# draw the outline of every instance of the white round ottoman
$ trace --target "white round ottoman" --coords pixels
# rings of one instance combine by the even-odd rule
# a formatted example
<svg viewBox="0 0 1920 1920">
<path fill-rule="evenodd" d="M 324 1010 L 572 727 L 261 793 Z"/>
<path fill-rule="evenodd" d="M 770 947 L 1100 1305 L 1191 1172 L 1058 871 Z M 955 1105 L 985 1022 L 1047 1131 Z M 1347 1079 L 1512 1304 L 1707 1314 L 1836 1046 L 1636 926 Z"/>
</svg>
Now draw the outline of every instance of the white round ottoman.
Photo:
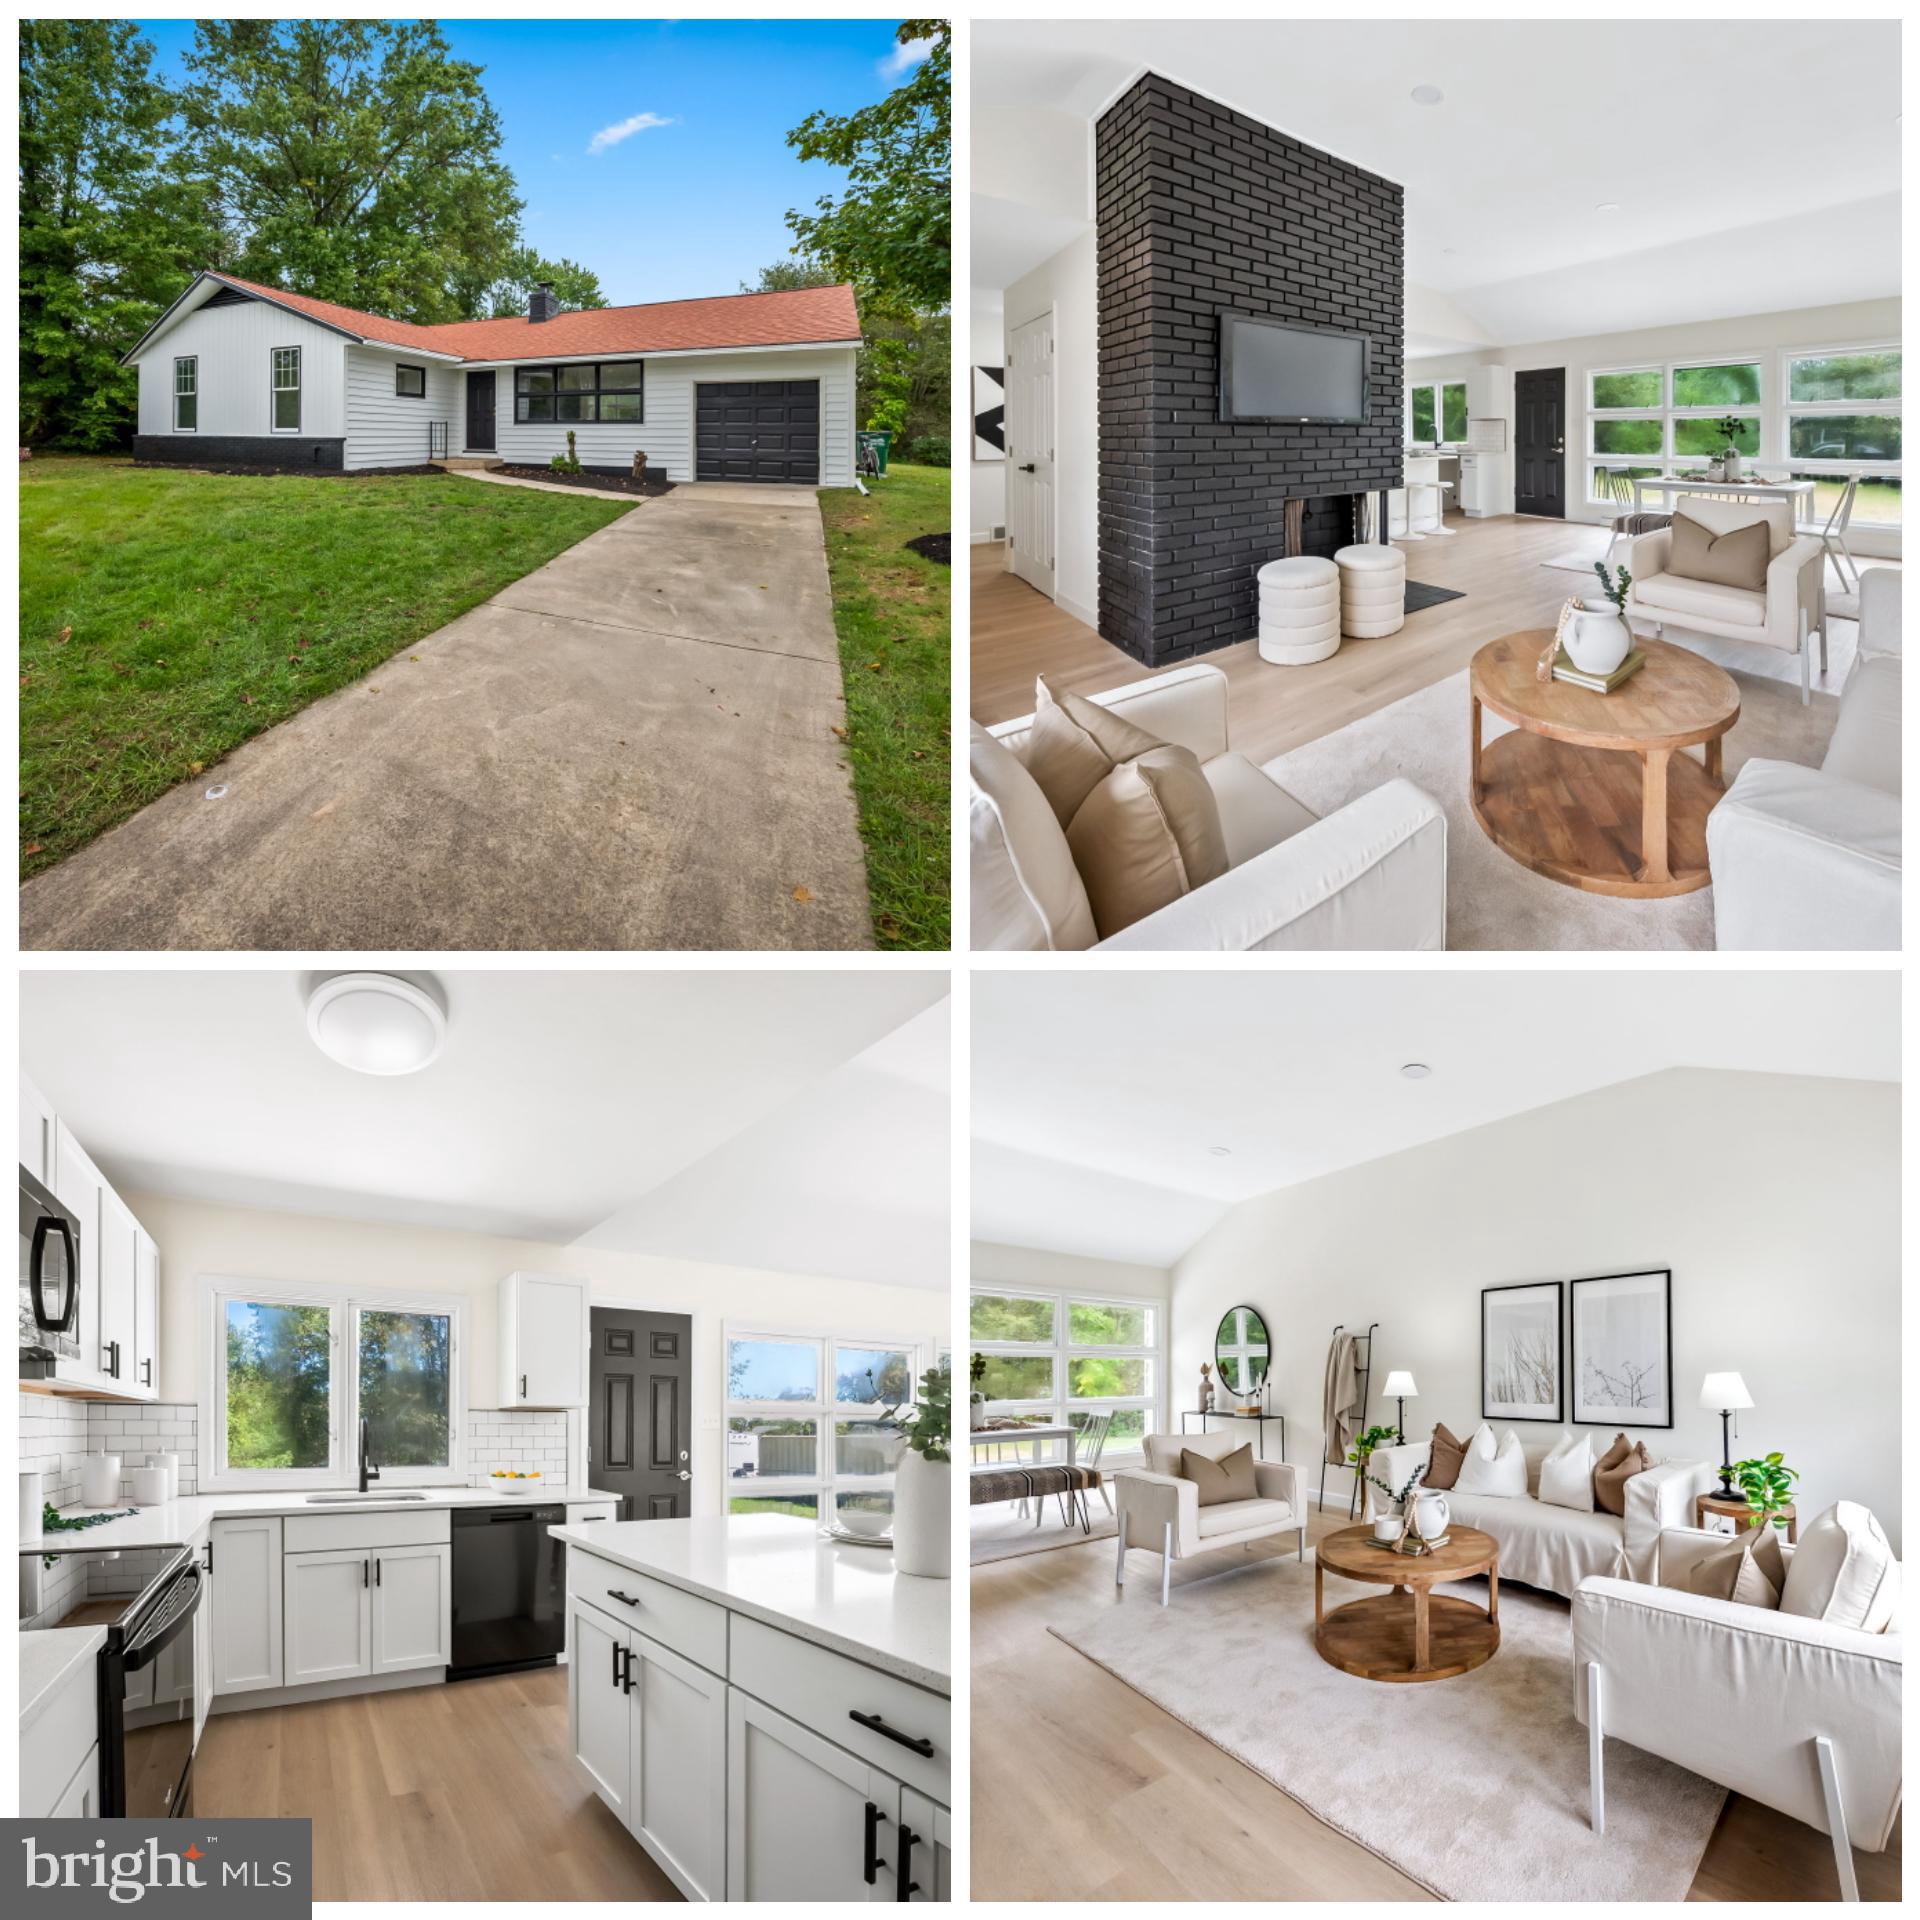
<svg viewBox="0 0 1920 1920">
<path fill-rule="evenodd" d="M 1392 545 L 1370 544 L 1344 547 L 1335 556 L 1340 585 L 1340 624 L 1344 635 L 1357 638 L 1383 637 L 1396 632 L 1404 625 L 1405 611 L 1406 555 Z"/>
<path fill-rule="evenodd" d="M 1333 561 L 1320 557 L 1300 556 L 1270 561 L 1258 570 L 1260 657 L 1269 663 L 1288 665 L 1307 664 L 1327 658 L 1339 649 L 1341 635 L 1339 570 Z"/>
</svg>

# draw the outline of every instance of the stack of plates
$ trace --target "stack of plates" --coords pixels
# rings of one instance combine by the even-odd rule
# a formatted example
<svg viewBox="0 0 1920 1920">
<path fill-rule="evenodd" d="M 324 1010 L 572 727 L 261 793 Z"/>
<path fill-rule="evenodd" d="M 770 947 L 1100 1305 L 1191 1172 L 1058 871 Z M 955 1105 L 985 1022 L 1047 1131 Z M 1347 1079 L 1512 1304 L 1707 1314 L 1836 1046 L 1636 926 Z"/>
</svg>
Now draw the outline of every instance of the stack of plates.
<svg viewBox="0 0 1920 1920">
<path fill-rule="evenodd" d="M 893 1546 L 890 1535 L 873 1535 L 854 1533 L 835 1521 L 829 1521 L 818 1529 L 820 1536 L 836 1543 L 891 1551 Z"/>
</svg>

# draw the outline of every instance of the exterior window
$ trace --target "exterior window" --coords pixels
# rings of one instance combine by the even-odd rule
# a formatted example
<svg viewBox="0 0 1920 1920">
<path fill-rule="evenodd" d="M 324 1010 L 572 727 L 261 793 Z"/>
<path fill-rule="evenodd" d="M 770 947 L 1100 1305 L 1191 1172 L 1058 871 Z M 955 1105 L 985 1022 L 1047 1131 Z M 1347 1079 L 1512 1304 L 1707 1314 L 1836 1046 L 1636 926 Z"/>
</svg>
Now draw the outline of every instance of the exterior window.
<svg viewBox="0 0 1920 1920">
<path fill-rule="evenodd" d="M 596 365 L 573 365 L 554 368 L 518 368 L 515 373 L 515 420 L 520 423 L 637 423 L 643 420 L 643 362 L 631 361 Z"/>
<path fill-rule="evenodd" d="M 175 358 L 173 365 L 173 429 L 177 432 L 197 432 L 197 357 Z"/>
<path fill-rule="evenodd" d="M 426 373 L 424 367 L 396 363 L 395 374 L 395 392 L 398 397 L 424 397 L 426 389 Z"/>
<path fill-rule="evenodd" d="M 1467 386 L 1463 381 L 1414 386 L 1408 390 L 1408 445 L 1457 445 L 1466 441 L 1468 430 Z"/>
<path fill-rule="evenodd" d="M 994 1415 L 1033 1425 L 1083 1424 L 1091 1414 L 1111 1413 L 1107 1445 L 1111 1453 L 1136 1454 L 1144 1434 L 1160 1430 L 1163 1309 L 1158 1301 L 1106 1300 L 1061 1292 L 1023 1292 L 980 1287 L 970 1299 L 970 1345 L 983 1370 L 971 1389 L 984 1395 Z M 991 1458 L 995 1441 L 975 1442 L 975 1459 Z"/>
<path fill-rule="evenodd" d="M 299 433 L 301 422 L 301 348 L 272 349 L 272 431 Z"/>
<path fill-rule="evenodd" d="M 1849 477 L 1858 481 L 1853 518 L 1858 524 L 1899 525 L 1901 520 L 1902 394 L 1902 352 L 1897 346 L 1887 346 L 1796 354 L 1787 360 L 1784 378 L 1786 452 L 1795 476 L 1815 481 L 1814 517 L 1822 523 L 1833 510 Z"/>
</svg>

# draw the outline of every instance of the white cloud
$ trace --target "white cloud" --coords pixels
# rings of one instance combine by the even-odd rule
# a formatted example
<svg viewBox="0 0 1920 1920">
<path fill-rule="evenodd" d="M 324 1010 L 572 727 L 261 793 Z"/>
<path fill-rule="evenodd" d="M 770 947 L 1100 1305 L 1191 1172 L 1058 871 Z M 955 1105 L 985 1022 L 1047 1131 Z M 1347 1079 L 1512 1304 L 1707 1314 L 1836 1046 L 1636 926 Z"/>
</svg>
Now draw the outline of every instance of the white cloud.
<svg viewBox="0 0 1920 1920">
<path fill-rule="evenodd" d="M 674 124 L 673 119 L 650 112 L 642 112 L 597 131 L 591 138 L 588 149 L 589 153 L 598 154 L 643 131 Z"/>
<path fill-rule="evenodd" d="M 877 71 L 882 78 L 897 79 L 929 57 L 937 44 L 932 38 L 926 38 L 897 44 L 877 66 Z"/>
</svg>

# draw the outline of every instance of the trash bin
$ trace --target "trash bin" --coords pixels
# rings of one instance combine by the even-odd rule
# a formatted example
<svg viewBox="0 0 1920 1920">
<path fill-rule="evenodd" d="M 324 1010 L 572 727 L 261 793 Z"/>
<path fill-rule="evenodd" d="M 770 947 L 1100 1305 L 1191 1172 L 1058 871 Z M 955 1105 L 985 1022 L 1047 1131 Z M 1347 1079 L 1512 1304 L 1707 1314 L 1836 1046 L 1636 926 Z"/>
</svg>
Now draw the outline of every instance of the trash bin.
<svg viewBox="0 0 1920 1920">
<path fill-rule="evenodd" d="M 858 437 L 861 451 L 863 455 L 869 450 L 873 452 L 878 474 L 884 477 L 888 468 L 888 461 L 892 430 L 860 430 Z"/>
</svg>

